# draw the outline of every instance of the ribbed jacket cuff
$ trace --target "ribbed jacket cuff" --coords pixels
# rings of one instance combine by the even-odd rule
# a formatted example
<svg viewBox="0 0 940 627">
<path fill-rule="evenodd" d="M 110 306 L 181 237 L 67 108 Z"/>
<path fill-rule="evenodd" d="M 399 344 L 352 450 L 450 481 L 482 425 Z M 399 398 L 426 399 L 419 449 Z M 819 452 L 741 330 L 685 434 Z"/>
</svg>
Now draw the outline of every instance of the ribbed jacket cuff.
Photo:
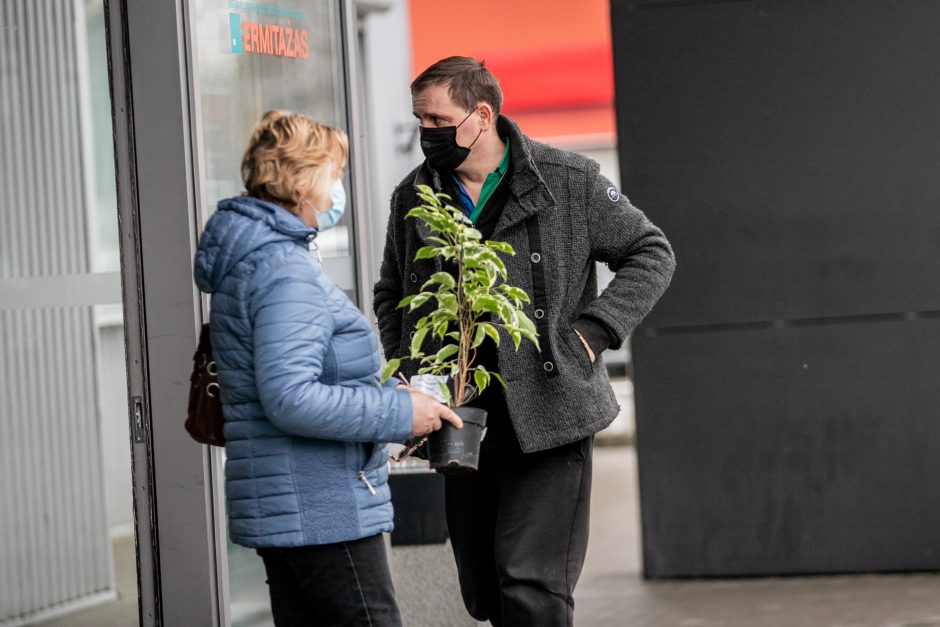
<svg viewBox="0 0 940 627">
<path fill-rule="evenodd" d="M 582 316 L 573 323 L 574 328 L 582 335 L 596 356 L 598 356 L 609 347 L 617 342 L 617 337 L 609 327 L 602 321 L 596 318 L 588 316 Z"/>
<path fill-rule="evenodd" d="M 397 443 L 402 443 L 411 435 L 413 410 L 411 397 L 408 391 L 404 390 L 391 390 L 395 396 L 396 412 L 396 427 L 394 435 L 387 441 Z"/>
</svg>

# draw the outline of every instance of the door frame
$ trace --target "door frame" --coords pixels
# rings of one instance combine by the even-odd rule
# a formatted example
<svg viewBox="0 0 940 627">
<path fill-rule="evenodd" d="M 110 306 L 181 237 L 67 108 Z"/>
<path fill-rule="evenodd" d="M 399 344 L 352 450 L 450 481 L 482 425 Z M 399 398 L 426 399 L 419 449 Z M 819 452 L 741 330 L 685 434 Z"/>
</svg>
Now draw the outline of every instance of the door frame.
<svg viewBox="0 0 940 627">
<path fill-rule="evenodd" d="M 208 307 L 192 281 L 192 261 L 200 229 L 198 157 L 199 108 L 194 86 L 189 0 L 166 2 L 105 0 L 117 187 L 132 454 L 140 625 L 184 624 L 229 625 L 227 551 L 222 489 L 212 489 L 222 476 L 222 452 L 195 443 L 183 428 L 193 350 Z M 352 226 L 356 252 L 355 269 L 360 307 L 371 309 L 372 262 L 370 221 L 365 176 L 366 161 L 356 42 L 357 18 L 355 0 L 339 0 L 350 152 L 351 202 L 362 200 Z"/>
<path fill-rule="evenodd" d="M 195 443 L 183 428 L 192 357 L 203 306 L 192 279 L 192 258 L 196 241 L 196 223 L 188 61 L 184 3 L 111 0 L 105 6 L 113 118 L 130 414 L 140 618 L 140 625 L 183 624 L 222 625 L 223 595 L 218 594 L 219 568 L 211 486 L 212 456 L 207 447 Z"/>
</svg>

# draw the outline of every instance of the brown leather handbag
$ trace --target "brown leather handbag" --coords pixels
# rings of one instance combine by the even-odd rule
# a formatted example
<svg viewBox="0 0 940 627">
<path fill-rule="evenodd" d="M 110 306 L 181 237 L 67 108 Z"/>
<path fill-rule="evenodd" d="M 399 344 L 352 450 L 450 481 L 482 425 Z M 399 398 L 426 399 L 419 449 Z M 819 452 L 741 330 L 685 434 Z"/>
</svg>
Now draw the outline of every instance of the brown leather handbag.
<svg viewBox="0 0 940 627">
<path fill-rule="evenodd" d="M 199 443 L 216 446 L 224 446 L 223 423 L 224 423 L 217 372 L 217 365 L 213 359 L 209 324 L 203 324 L 197 348 L 193 358 L 194 364 L 191 380 L 187 417 L 185 423 L 186 431 Z"/>
</svg>

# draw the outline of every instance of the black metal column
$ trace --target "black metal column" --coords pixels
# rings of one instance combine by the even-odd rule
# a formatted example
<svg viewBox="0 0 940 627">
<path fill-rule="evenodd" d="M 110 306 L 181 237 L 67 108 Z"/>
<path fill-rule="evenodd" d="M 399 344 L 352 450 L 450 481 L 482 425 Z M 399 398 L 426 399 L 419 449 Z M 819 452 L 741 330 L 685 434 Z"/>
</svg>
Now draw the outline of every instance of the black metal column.
<svg viewBox="0 0 940 627">
<path fill-rule="evenodd" d="M 618 127 L 624 190 L 666 233 L 676 250 L 678 266 L 672 287 L 633 339 L 645 574 L 658 577 L 923 570 L 940 569 L 940 161 L 940 3 L 927 0 L 612 1 Z"/>
</svg>

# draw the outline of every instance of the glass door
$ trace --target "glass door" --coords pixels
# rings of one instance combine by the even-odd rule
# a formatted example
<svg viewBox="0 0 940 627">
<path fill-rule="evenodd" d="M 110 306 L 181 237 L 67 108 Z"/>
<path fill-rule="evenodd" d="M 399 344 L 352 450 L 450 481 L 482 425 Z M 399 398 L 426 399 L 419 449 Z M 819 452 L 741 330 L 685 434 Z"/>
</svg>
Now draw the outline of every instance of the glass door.
<svg viewBox="0 0 940 627">
<path fill-rule="evenodd" d="M 207 221 L 219 200 L 244 192 L 240 175 L 241 159 L 254 123 L 268 110 L 285 109 L 303 112 L 328 125 L 348 130 L 340 9 L 340 3 L 297 0 L 258 3 L 238 0 L 223 2 L 191 3 L 195 119 L 200 207 L 202 219 Z M 353 227 L 353 207 L 335 227 L 321 234 L 317 240 L 325 268 L 332 278 L 355 299 L 356 278 Z"/>
<path fill-rule="evenodd" d="M 139 622 L 131 459 L 114 166 L 103 0 L 6 0 L 0 4 L 0 499 L 0 625 L 130 625 Z"/>
<path fill-rule="evenodd" d="M 199 217 L 203 225 L 221 199 L 241 194 L 244 190 L 240 175 L 241 159 L 254 124 L 267 110 L 282 109 L 304 112 L 320 122 L 349 131 L 343 46 L 341 3 L 310 0 L 289 0 L 262 2 L 225 0 L 190 3 L 189 38 L 192 43 L 192 90 Z M 224 516 L 217 523 L 222 541 L 226 542 L 227 578 L 218 583 L 222 589 L 228 586 L 228 613 L 232 626 L 271 625 L 270 606 L 263 564 L 254 551 L 227 542 Z M 352 193 L 346 213 L 337 226 L 318 235 L 317 244 L 326 272 L 354 301 L 358 301 L 354 228 L 356 215 L 355 197 Z M 224 451 L 213 451 L 213 477 L 223 477 Z M 224 504 L 224 487 L 219 480 L 213 486 L 216 502 Z M 347 168 L 346 186 L 349 191 L 351 166 Z"/>
</svg>

